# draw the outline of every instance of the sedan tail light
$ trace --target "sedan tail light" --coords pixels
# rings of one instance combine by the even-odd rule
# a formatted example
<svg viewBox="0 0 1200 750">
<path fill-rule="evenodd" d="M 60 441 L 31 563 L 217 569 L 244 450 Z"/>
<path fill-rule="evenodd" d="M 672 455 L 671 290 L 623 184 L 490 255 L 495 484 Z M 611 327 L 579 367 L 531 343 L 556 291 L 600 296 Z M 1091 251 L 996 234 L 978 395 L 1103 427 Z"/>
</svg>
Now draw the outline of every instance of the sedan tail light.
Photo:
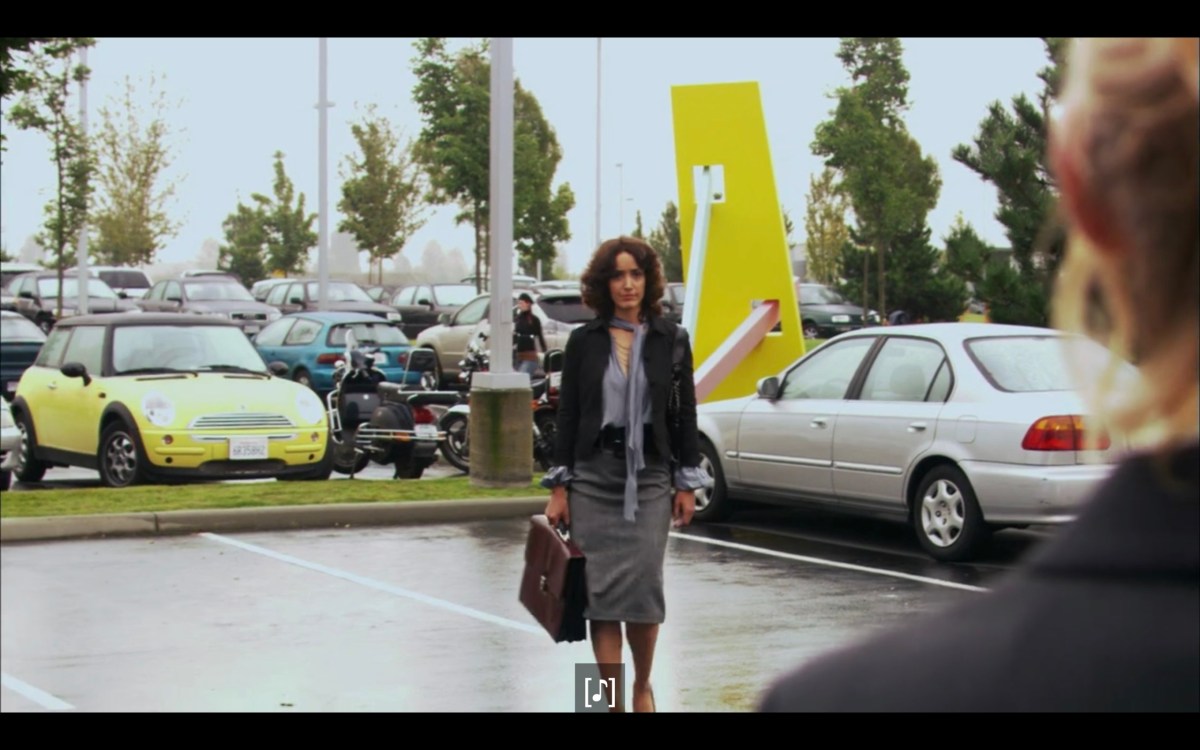
<svg viewBox="0 0 1200 750">
<path fill-rule="evenodd" d="M 396 360 L 398 365 L 403 368 L 407 366 L 408 356 L 408 352 L 401 352 L 397 354 Z"/>
<path fill-rule="evenodd" d="M 334 364 L 344 356 L 340 354 L 330 353 L 324 353 L 317 356 L 317 364 Z"/>
<path fill-rule="evenodd" d="M 432 424 L 436 421 L 433 412 L 425 406 L 412 406 L 412 412 L 415 424 Z"/>
<path fill-rule="evenodd" d="M 1079 415 L 1059 415 L 1041 418 L 1033 423 L 1028 430 L 1022 442 L 1022 449 L 1034 451 L 1062 451 L 1107 450 L 1111 444 L 1109 436 L 1103 432 L 1094 437 L 1085 432 L 1085 419 Z"/>
</svg>

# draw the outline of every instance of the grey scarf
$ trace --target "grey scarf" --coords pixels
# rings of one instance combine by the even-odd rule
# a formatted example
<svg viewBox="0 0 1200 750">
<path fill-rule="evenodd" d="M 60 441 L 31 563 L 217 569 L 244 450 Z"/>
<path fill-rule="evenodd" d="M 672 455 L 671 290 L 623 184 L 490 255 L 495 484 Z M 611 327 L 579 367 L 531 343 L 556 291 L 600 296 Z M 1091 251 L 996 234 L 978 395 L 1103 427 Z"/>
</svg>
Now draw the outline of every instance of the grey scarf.
<svg viewBox="0 0 1200 750">
<path fill-rule="evenodd" d="M 643 444 L 644 440 L 644 426 L 642 421 L 644 409 L 642 386 L 643 364 L 642 354 L 645 335 L 644 328 L 615 317 L 610 320 L 610 326 L 634 332 L 634 339 L 631 347 L 626 379 L 625 420 L 626 454 L 626 478 L 624 500 L 624 519 L 634 522 L 638 503 L 638 472 L 645 468 Z"/>
</svg>

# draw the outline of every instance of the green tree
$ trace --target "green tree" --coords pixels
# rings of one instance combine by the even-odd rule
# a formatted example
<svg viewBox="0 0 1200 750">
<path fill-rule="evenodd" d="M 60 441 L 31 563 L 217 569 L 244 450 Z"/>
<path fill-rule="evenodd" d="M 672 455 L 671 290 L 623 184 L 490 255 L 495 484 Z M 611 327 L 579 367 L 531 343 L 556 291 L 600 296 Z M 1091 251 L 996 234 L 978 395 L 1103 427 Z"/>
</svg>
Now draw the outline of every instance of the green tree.
<svg viewBox="0 0 1200 750">
<path fill-rule="evenodd" d="M 1066 40 L 1059 38 L 1043 38 L 1049 65 L 1039 72 L 1043 87 L 1035 103 L 1023 94 L 1013 97 L 1011 113 L 997 100 L 990 105 L 972 145 L 960 144 L 952 152 L 953 158 L 996 187 L 999 201 L 995 217 L 1005 228 L 1017 267 L 1017 275 L 1028 288 L 1017 294 L 1008 275 L 1003 272 L 993 280 L 990 270 L 982 284 L 981 297 L 990 305 L 993 321 L 1003 318 L 1030 325 L 1047 325 L 1049 296 L 1065 246 L 1065 233 L 1054 222 L 1057 199 L 1057 190 L 1046 161 L 1048 111 L 1058 93 Z"/>
<path fill-rule="evenodd" d="M 75 50 L 93 45 L 95 40 L 88 38 L 0 38 L 0 100 L 5 100 L 14 95 L 25 95 L 41 85 L 42 65 L 38 58 L 45 55 L 58 59 L 69 57 Z M 5 134 L 0 130 L 0 153 L 4 150 Z"/>
<path fill-rule="evenodd" d="M 305 209 L 305 196 L 301 192 L 297 197 L 292 181 L 286 174 L 283 162 L 285 154 L 277 151 L 274 155 L 274 165 L 275 179 L 273 184 L 274 198 L 255 193 L 251 196 L 265 216 L 267 264 L 268 271 L 286 274 L 303 272 L 310 249 L 316 245 L 318 238 L 311 225 L 317 218 L 316 213 L 306 214 Z"/>
<path fill-rule="evenodd" d="M 417 82 L 412 93 L 424 123 L 415 148 L 415 156 L 428 175 L 430 187 L 428 200 L 437 204 L 456 203 L 461 211 L 454 217 L 458 223 L 469 222 L 474 228 L 477 283 L 482 289 L 489 237 L 490 73 L 486 43 L 470 46 L 452 56 L 447 52 L 445 38 L 424 38 L 416 43 L 417 56 L 412 61 Z M 530 270 L 539 259 L 552 264 L 557 243 L 570 238 L 566 216 L 576 200 L 568 184 L 550 190 L 562 154 L 555 133 L 546 120 L 536 99 L 516 81 L 514 91 L 514 244 L 524 270 Z"/>
<path fill-rule="evenodd" d="M 346 216 L 338 225 L 338 230 L 352 233 L 360 248 L 367 251 L 378 272 L 378 279 L 382 284 L 384 259 L 390 258 L 401 252 L 409 240 L 426 222 L 422 197 L 424 190 L 424 177 L 413 157 L 413 143 L 411 139 L 403 145 L 389 120 L 376 112 L 374 105 L 368 107 L 362 122 L 353 124 L 350 128 L 361 153 L 347 157 L 342 173 L 342 197 L 337 206 Z"/>
<path fill-rule="evenodd" d="M 173 133 L 164 116 L 170 105 L 163 91 L 155 93 L 156 81 L 151 77 L 148 86 L 152 100 L 149 115 L 135 102 L 133 82 L 126 76 L 124 97 L 118 104 L 110 103 L 100 109 L 101 123 L 95 138 L 98 182 L 101 190 L 93 224 L 97 234 L 90 250 L 98 263 L 117 265 L 151 264 L 167 238 L 176 236 L 180 224 L 171 220 L 166 210 L 166 202 L 175 195 L 181 177 L 165 178 L 165 172 L 173 162 L 172 150 L 168 140 Z"/>
<path fill-rule="evenodd" d="M 991 249 L 960 214 L 945 239 L 944 262 L 946 269 L 978 289 L 983 280 L 991 253 Z"/>
<path fill-rule="evenodd" d="M 640 239 L 645 240 L 646 238 L 644 233 L 643 222 L 640 210 L 636 211 L 635 223 L 635 227 L 631 236 Z"/>
<path fill-rule="evenodd" d="M 838 55 L 851 76 L 854 85 L 836 90 L 838 103 L 830 119 L 818 124 L 812 150 L 825 158 L 825 166 L 839 171 L 857 222 L 856 232 L 876 260 L 878 310 L 886 315 L 886 259 L 897 237 L 923 226 L 928 213 L 936 203 L 941 183 L 935 160 L 921 155 L 920 147 L 906 130 L 901 116 L 907 109 L 907 73 L 901 61 L 902 48 L 898 40 L 890 38 L 849 38 L 842 41 Z M 869 288 L 868 253 L 863 253 L 863 308 L 870 307 L 866 297 Z"/>
<path fill-rule="evenodd" d="M 3 247 L 0 247 L 0 262 L 11 262 L 15 260 L 15 257 L 8 254 L 7 249 Z"/>
<path fill-rule="evenodd" d="M 841 263 L 843 247 L 849 240 L 849 230 L 846 223 L 847 200 L 837 181 L 837 172 L 827 167 L 819 177 L 811 177 L 805 219 L 806 240 L 805 244 L 806 262 L 806 276 L 821 283 L 834 284 L 841 275 Z"/>
<path fill-rule="evenodd" d="M 239 201 L 236 210 L 227 217 L 222 224 L 226 241 L 219 249 L 218 264 L 219 269 L 233 272 L 248 285 L 266 277 L 265 259 L 269 232 L 266 216 L 261 206 L 246 206 Z"/>
<path fill-rule="evenodd" d="M 94 39 L 69 38 L 41 44 L 29 55 L 27 77 L 18 81 L 23 90 L 20 100 L 9 112 L 9 119 L 19 128 L 41 131 L 50 139 L 57 180 L 55 198 L 45 206 L 46 222 L 37 242 L 52 249 L 54 266 L 58 270 L 59 289 L 56 305 L 56 316 L 61 316 L 64 268 L 70 263 L 70 254 L 86 223 L 94 162 L 85 133 L 68 112 L 69 87 L 71 83 L 81 83 L 89 77 L 87 66 L 72 64 L 72 58 L 78 49 L 93 45 Z"/>
<path fill-rule="evenodd" d="M 668 282 L 684 282 L 684 274 L 678 209 L 673 202 L 668 202 L 660 218 L 658 226 L 652 230 L 647 241 L 659 255 L 663 268 L 664 276 Z"/>
</svg>

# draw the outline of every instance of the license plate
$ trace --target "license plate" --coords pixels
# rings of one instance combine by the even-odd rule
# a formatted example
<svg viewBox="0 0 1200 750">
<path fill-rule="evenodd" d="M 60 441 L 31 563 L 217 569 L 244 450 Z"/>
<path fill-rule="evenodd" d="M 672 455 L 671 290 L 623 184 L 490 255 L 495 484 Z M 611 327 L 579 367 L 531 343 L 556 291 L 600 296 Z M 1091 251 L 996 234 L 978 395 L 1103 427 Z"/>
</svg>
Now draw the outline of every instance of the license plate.
<svg viewBox="0 0 1200 750">
<path fill-rule="evenodd" d="M 266 459 L 268 455 L 268 442 L 266 437 L 241 437 L 229 439 L 229 459 L 234 460 L 245 460 Z"/>
<path fill-rule="evenodd" d="M 417 438 L 431 438 L 436 439 L 437 435 L 437 429 L 435 425 L 429 424 L 417 424 L 415 427 L 415 433 Z"/>
<path fill-rule="evenodd" d="M 258 325 L 249 325 L 244 328 L 244 331 L 248 334 L 253 334 L 259 332 L 260 328 Z"/>
</svg>

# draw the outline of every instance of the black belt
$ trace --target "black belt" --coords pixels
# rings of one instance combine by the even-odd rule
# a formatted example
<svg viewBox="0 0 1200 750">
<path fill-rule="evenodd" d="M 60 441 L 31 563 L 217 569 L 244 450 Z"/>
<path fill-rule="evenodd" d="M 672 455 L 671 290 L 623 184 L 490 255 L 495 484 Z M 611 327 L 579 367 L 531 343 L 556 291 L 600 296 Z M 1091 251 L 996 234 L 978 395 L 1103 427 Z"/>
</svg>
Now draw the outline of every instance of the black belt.
<svg viewBox="0 0 1200 750">
<path fill-rule="evenodd" d="M 623 427 L 605 426 L 601 430 L 598 440 L 598 447 L 618 458 L 624 458 L 626 453 L 626 429 Z M 643 455 L 657 455 L 658 451 L 654 439 L 653 426 L 645 423 L 643 435 Z"/>
</svg>

